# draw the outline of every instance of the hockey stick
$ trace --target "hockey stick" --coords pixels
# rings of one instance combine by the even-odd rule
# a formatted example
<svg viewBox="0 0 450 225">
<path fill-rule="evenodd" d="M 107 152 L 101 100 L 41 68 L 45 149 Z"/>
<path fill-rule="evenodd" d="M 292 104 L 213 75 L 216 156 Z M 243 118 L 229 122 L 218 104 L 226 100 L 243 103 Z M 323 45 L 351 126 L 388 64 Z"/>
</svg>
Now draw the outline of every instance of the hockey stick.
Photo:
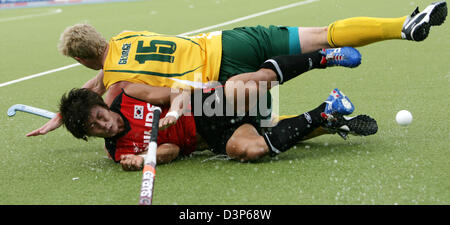
<svg viewBox="0 0 450 225">
<path fill-rule="evenodd" d="M 161 111 L 161 107 L 155 107 L 153 113 L 153 122 L 152 126 L 150 142 L 148 147 L 148 151 L 144 161 L 143 175 L 140 195 L 139 204 L 142 205 L 152 205 L 153 189 L 154 181 L 156 173 L 156 161 L 157 139 L 158 130 Z M 16 111 L 20 111 L 40 116 L 51 119 L 57 115 L 52 112 L 39 108 L 21 104 L 15 104 L 8 109 L 7 113 L 10 117 L 15 115 Z"/>
<path fill-rule="evenodd" d="M 36 115 L 41 116 L 46 118 L 51 119 L 56 116 L 56 114 L 52 112 L 39 108 L 22 104 L 15 104 L 9 108 L 7 112 L 8 116 L 12 117 L 13 116 L 16 114 L 16 111 L 20 111 Z"/>
<path fill-rule="evenodd" d="M 151 133 L 150 142 L 148 146 L 148 151 L 146 157 L 145 155 L 142 181 L 140 194 L 139 205 L 152 205 L 152 200 L 154 187 L 154 183 L 156 172 L 156 160 L 157 140 L 159 121 L 161 112 L 161 108 L 157 107 L 153 111 L 153 120 Z"/>
</svg>

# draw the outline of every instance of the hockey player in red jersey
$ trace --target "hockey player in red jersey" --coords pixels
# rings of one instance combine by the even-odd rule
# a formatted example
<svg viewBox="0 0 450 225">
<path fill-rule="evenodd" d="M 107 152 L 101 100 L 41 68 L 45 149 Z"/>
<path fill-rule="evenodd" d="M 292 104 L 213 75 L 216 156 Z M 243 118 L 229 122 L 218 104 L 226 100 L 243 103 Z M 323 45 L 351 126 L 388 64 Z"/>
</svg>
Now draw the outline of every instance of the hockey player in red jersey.
<svg viewBox="0 0 450 225">
<path fill-rule="evenodd" d="M 377 125 L 375 120 L 365 115 L 361 115 L 349 118 L 343 117 L 342 113 L 334 109 L 335 104 L 346 97 L 336 89 L 332 91 L 328 99 L 316 108 L 303 114 L 282 120 L 270 128 L 264 128 L 259 125 L 257 119 L 251 116 L 193 116 L 197 113 L 181 115 L 175 124 L 159 131 L 158 136 L 157 163 L 166 163 L 172 161 L 180 155 L 190 155 L 194 150 L 205 149 L 204 141 L 207 145 L 207 148 L 217 154 L 222 154 L 239 161 L 254 161 L 266 155 L 275 155 L 288 150 L 300 141 L 324 134 L 331 133 L 338 133 L 345 139 L 347 134 L 362 135 L 371 135 L 377 133 Z M 150 131 L 153 123 L 153 105 L 134 97 L 123 91 L 116 97 L 109 108 L 98 94 L 87 89 L 74 89 L 61 98 L 60 110 L 65 127 L 77 138 L 87 140 L 88 136 L 103 137 L 108 154 L 116 162 L 120 162 L 124 170 L 140 170 L 143 162 L 142 154 L 146 154 Z M 200 101 L 216 96 L 214 91 L 207 93 L 202 93 Z M 168 106 L 162 106 L 163 112 L 162 117 L 167 117 Z M 133 90 L 140 93 L 144 92 L 141 90 Z M 191 103 L 198 100 L 191 99 Z M 337 90 L 340 95 L 335 95 Z M 223 102 L 219 99 L 216 103 Z"/>
</svg>

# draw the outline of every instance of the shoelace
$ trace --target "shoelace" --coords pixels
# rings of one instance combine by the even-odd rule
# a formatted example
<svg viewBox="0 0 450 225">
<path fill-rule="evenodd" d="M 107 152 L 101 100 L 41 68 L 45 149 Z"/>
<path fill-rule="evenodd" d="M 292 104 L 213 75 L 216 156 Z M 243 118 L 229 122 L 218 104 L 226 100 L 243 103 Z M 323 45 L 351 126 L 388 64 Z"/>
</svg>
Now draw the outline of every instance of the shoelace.
<svg viewBox="0 0 450 225">
<path fill-rule="evenodd" d="M 327 60 L 339 61 L 343 59 L 343 55 L 336 55 L 335 54 L 328 56 L 327 54 Z"/>
</svg>

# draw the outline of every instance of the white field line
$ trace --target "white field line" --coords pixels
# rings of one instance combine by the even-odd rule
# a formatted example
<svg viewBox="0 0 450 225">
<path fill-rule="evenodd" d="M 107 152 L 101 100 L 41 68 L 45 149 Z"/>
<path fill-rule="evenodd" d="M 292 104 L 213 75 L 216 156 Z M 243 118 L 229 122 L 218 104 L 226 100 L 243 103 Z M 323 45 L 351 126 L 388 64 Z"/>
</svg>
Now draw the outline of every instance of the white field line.
<svg viewBox="0 0 450 225">
<path fill-rule="evenodd" d="M 305 0 L 307 1 L 303 1 L 295 3 L 294 3 L 276 8 L 257 13 L 246 16 L 232 20 L 222 23 L 210 26 L 181 34 L 179 35 L 181 36 L 193 34 L 209 30 L 216 28 L 221 27 L 232 24 L 250 19 L 268 14 L 269 14 L 287 9 L 315 2 L 320 1 L 318 0 Z"/>
<path fill-rule="evenodd" d="M 46 12 L 34 14 L 27 15 L 14 17 L 2 18 L 1 17 L 0 22 L 5 22 L 17 20 L 32 18 L 37 17 L 50 15 L 57 14 L 62 12 L 62 9 L 55 9 Z"/>
<path fill-rule="evenodd" d="M 178 35 L 183 36 L 193 34 L 225 26 L 231 24 L 243 21 L 264 15 L 276 12 L 303 5 L 308 4 L 319 1 L 321 0 L 307 0 L 295 3 L 264 11 L 239 18 L 222 23 L 211 26 L 206 27 L 191 31 L 180 34 Z M 26 80 L 41 76 L 60 71 L 68 69 L 82 64 L 76 63 L 71 65 L 70 65 L 51 70 L 31 75 L 18 79 L 3 83 L 0 83 L 0 87 L 2 87 L 16 83 Z"/>
<path fill-rule="evenodd" d="M 3 83 L 0 84 L 0 88 L 1 87 L 9 85 L 23 81 L 38 77 L 46 75 L 52 73 L 68 69 L 82 64 L 76 63 L 74 64 L 73 64 L 66 66 L 50 70 L 36 74 L 35 74 L 18 79 Z"/>
</svg>

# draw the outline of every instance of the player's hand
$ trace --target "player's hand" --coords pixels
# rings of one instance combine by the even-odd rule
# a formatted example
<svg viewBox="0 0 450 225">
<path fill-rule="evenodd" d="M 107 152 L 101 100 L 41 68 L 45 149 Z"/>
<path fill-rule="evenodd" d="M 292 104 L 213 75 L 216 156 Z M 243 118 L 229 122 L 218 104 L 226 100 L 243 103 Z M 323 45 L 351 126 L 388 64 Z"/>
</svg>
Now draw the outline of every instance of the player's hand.
<svg viewBox="0 0 450 225">
<path fill-rule="evenodd" d="M 167 116 L 165 117 L 161 119 L 160 118 L 159 125 L 159 129 L 162 130 L 163 130 L 175 124 L 176 124 L 177 120 L 178 119 L 174 116 Z"/>
<path fill-rule="evenodd" d="M 144 158 L 140 156 L 131 154 L 127 154 L 129 155 L 121 155 L 121 159 L 120 163 L 124 171 L 136 171 L 141 170 L 144 162 Z"/>
<path fill-rule="evenodd" d="M 34 136 L 44 135 L 51 131 L 52 131 L 56 129 L 62 125 L 62 119 L 59 117 L 61 116 L 56 116 L 53 118 L 41 127 L 33 131 L 26 134 L 27 137 Z"/>
</svg>

